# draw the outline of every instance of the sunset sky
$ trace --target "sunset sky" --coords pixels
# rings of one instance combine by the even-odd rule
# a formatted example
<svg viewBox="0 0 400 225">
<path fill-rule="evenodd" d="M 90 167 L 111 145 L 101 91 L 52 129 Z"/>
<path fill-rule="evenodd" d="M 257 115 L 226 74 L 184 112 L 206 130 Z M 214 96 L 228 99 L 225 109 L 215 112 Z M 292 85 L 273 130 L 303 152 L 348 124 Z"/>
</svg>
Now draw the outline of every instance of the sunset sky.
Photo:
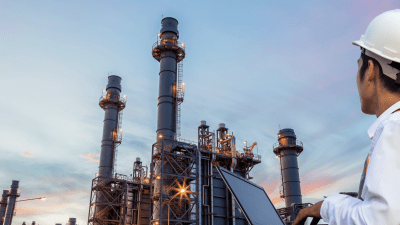
<svg viewBox="0 0 400 225">
<path fill-rule="evenodd" d="M 64 223 L 71 217 L 75 217 L 80 225 L 87 224 L 91 181 L 98 169 L 104 113 L 97 103 L 102 91 L 106 87 L 108 73 L 122 76 L 122 93 L 127 95 L 127 105 L 123 112 L 123 139 L 118 151 L 116 172 L 130 175 L 136 157 L 140 157 L 146 165 L 150 164 L 151 146 L 156 140 L 158 81 L 159 63 L 151 56 L 151 48 L 161 27 L 161 17 L 175 17 L 179 22 L 180 41 L 186 43 L 186 57 L 183 61 L 183 79 L 186 89 L 181 116 L 182 138 L 197 141 L 197 128 L 203 119 L 213 131 L 223 122 L 236 137 L 238 150 L 244 147 L 243 141 L 258 143 L 256 150 L 262 157 L 262 162 L 252 170 L 253 181 L 264 187 L 277 209 L 285 205 L 278 195 L 281 183 L 279 162 L 272 150 L 280 128 L 292 128 L 305 148 L 298 158 L 303 202 L 315 203 L 330 195 L 345 191 L 357 191 L 361 174 L 370 143 L 367 130 L 377 117 L 361 113 L 356 83 L 357 61 L 361 51 L 350 43 L 360 38 L 371 20 L 382 12 L 400 7 L 398 0 L 274 1 L 71 1 L 18 1 L 0 0 L 0 73 L 1 77 L 0 120 L 0 190 L 9 188 L 13 179 L 20 180 L 21 199 L 47 196 L 45 201 L 18 202 L 13 224 L 35 221 L 39 225 Z"/>
</svg>

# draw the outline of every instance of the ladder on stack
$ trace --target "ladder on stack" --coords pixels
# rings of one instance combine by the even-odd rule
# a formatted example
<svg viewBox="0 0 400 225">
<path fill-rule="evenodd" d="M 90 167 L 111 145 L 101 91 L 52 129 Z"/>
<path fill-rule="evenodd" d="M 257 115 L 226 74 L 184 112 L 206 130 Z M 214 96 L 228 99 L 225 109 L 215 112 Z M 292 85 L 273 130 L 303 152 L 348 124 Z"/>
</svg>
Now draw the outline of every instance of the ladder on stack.
<svg viewBox="0 0 400 225">
<path fill-rule="evenodd" d="M 180 123 L 181 113 L 181 103 L 183 102 L 184 96 L 184 85 L 182 81 L 183 75 L 183 66 L 182 62 L 180 62 L 176 65 L 178 65 L 177 79 L 176 98 L 176 136 L 178 139 L 181 135 Z"/>
<path fill-rule="evenodd" d="M 118 114 L 117 128 L 115 132 L 116 132 L 114 138 L 114 150 L 113 167 L 113 172 L 111 173 L 115 174 L 116 172 L 117 160 L 118 146 L 121 144 L 122 140 L 122 124 L 123 112 L 121 109 Z"/>
</svg>

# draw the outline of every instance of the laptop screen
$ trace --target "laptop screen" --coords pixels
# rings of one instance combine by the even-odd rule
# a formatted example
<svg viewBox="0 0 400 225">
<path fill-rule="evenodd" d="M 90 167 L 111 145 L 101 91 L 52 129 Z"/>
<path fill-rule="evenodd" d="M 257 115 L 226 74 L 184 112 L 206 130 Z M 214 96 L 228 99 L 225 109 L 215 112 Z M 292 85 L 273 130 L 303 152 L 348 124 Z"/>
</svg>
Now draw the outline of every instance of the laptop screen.
<svg viewBox="0 0 400 225">
<path fill-rule="evenodd" d="M 253 225 L 283 225 L 285 224 L 279 215 L 266 193 L 263 188 L 223 168 L 217 165 L 217 169 L 225 183 L 234 197 L 236 201 L 245 215 L 248 222 Z"/>
</svg>

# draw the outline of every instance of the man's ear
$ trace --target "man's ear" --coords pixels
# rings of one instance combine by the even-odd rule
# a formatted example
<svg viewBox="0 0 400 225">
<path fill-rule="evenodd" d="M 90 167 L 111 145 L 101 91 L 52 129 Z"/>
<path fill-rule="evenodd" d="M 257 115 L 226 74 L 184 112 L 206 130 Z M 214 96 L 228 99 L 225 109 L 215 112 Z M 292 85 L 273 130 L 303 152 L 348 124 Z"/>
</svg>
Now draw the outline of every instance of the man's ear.
<svg viewBox="0 0 400 225">
<path fill-rule="evenodd" d="M 374 81 L 376 77 L 375 69 L 377 68 L 372 60 L 368 60 L 368 67 L 365 73 L 366 81 L 370 83 L 370 82 L 374 82 Z"/>
</svg>

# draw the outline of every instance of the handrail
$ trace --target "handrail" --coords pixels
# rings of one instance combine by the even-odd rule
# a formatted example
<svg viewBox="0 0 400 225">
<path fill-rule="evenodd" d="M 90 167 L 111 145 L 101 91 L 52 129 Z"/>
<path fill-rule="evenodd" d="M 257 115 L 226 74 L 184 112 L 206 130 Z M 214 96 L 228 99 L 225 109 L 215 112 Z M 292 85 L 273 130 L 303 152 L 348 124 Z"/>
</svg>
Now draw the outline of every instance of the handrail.
<svg viewBox="0 0 400 225">
<path fill-rule="evenodd" d="M 107 96 L 107 92 L 103 92 L 99 100 L 99 101 L 108 100 L 113 100 L 118 99 L 118 101 L 123 103 L 126 104 L 127 98 L 125 95 L 119 95 L 119 99 L 118 96 L 112 95 Z"/>
<path fill-rule="evenodd" d="M 291 144 L 281 145 L 280 142 L 278 142 L 274 144 L 273 145 L 273 149 L 275 149 L 281 146 L 283 147 L 284 146 L 298 146 L 303 147 L 303 143 L 300 141 L 296 140 L 296 144 L 294 145 L 295 144 Z"/>
<path fill-rule="evenodd" d="M 169 39 L 165 38 L 161 40 L 156 40 L 158 41 L 154 43 L 152 47 L 152 51 L 154 51 L 155 48 L 159 46 L 169 45 L 169 46 L 173 45 L 171 46 L 176 46 L 183 49 L 184 50 L 185 50 L 185 46 L 184 43 L 182 43 L 174 39 Z"/>
<path fill-rule="evenodd" d="M 197 142 L 184 139 L 180 138 L 177 138 L 177 141 L 180 142 L 181 142 L 192 145 L 196 145 L 197 147 Z"/>
</svg>

